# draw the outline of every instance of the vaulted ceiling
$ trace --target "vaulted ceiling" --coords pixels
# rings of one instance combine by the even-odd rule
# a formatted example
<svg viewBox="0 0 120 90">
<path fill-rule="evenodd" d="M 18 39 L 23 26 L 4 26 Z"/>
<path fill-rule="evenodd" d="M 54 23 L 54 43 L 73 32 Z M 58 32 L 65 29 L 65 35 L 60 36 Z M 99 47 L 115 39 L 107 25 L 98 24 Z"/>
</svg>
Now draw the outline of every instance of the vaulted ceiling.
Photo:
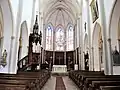
<svg viewBox="0 0 120 90">
<path fill-rule="evenodd" d="M 66 27 L 68 23 L 76 24 L 75 23 L 76 19 L 78 15 L 80 12 L 80 1 L 82 0 L 42 0 L 41 3 L 41 4 L 43 15 L 44 20 L 45 24 L 50 23 L 54 24 L 52 25 L 56 27 L 58 25 L 63 25 L 61 26 Z"/>
</svg>

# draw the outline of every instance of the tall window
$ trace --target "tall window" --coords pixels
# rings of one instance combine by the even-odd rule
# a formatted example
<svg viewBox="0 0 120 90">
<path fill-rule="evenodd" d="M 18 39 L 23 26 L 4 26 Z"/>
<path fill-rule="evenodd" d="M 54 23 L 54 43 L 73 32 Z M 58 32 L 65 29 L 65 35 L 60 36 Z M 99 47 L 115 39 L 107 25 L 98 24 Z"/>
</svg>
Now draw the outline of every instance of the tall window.
<svg viewBox="0 0 120 90">
<path fill-rule="evenodd" d="M 74 40 L 73 35 L 74 33 L 72 25 L 68 25 L 67 31 L 66 35 L 67 33 L 67 43 L 66 41 L 67 47 L 67 51 L 73 50 L 74 49 L 73 46 L 73 38 Z"/>
<path fill-rule="evenodd" d="M 56 48 L 55 46 L 56 50 L 59 51 L 63 51 L 64 49 L 65 40 L 64 39 L 64 31 L 63 27 L 59 26 L 56 28 L 56 35 L 55 33 L 56 37 L 56 41 L 55 39 L 56 43 L 56 46 L 55 44 Z"/>
<path fill-rule="evenodd" d="M 49 24 L 46 29 L 46 50 L 53 50 L 53 26 L 50 24 Z"/>
</svg>

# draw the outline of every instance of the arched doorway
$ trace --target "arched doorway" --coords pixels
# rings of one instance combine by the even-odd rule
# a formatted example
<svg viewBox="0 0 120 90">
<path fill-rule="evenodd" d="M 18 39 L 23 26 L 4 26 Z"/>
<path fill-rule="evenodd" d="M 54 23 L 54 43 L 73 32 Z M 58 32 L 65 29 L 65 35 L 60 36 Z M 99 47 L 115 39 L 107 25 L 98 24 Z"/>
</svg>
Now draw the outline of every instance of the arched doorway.
<svg viewBox="0 0 120 90">
<path fill-rule="evenodd" d="M 94 65 L 92 66 L 94 66 L 94 70 L 97 71 L 99 71 L 104 70 L 103 63 L 103 44 L 101 31 L 101 27 L 99 23 L 96 23 L 94 27 L 93 36 L 93 43 L 92 41 L 93 48 L 93 52 L 94 56 L 93 54 Z"/>
<path fill-rule="evenodd" d="M 28 56 L 28 41 L 29 41 L 28 37 L 28 33 L 27 22 L 25 20 L 21 25 L 20 34 L 19 43 L 18 56 L 18 60 L 19 60 L 26 56 L 27 54 Z"/>
</svg>

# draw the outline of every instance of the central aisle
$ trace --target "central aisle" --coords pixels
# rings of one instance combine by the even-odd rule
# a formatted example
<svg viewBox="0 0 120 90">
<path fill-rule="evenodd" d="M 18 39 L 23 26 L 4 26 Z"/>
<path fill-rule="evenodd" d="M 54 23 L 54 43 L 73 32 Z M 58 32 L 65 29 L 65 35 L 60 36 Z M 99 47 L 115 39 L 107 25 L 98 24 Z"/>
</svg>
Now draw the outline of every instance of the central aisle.
<svg viewBox="0 0 120 90">
<path fill-rule="evenodd" d="M 62 80 L 59 81 L 62 81 L 64 83 L 65 89 L 66 90 L 81 90 L 71 81 L 73 80 L 70 80 L 68 76 L 64 76 L 63 75 Z M 55 90 L 56 86 L 57 86 L 56 83 L 57 79 L 56 81 L 56 77 L 61 77 L 59 76 L 51 76 L 51 77 L 42 89 L 43 90 Z M 61 88 L 58 90 L 62 90 L 62 86 Z"/>
</svg>

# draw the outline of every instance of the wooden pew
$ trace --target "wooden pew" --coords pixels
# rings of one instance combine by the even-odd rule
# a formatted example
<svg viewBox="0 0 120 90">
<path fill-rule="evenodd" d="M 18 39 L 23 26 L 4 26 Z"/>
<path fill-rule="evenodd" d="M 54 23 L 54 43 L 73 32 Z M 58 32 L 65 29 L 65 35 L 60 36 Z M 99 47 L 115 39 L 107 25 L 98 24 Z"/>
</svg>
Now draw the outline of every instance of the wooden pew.
<svg viewBox="0 0 120 90">
<path fill-rule="evenodd" d="M 105 77 L 100 77 L 96 78 L 98 77 L 95 77 L 91 78 L 86 78 L 86 80 L 84 82 L 84 88 L 89 88 L 89 87 L 92 83 L 94 81 L 120 81 L 120 78 L 115 78 L 117 77 L 114 78 L 110 77 L 112 78 L 108 77 L 107 78 Z"/>
<path fill-rule="evenodd" d="M 50 72 L 34 72 L 36 73 L 32 72 L 21 72 L 17 74 L 0 74 L 0 88 L 2 88 L 0 90 L 4 89 L 2 90 L 8 90 L 6 88 L 11 88 L 10 90 L 18 90 L 19 87 L 19 90 L 24 90 L 24 89 L 27 90 L 25 89 L 30 90 L 35 90 L 33 89 L 37 90 L 36 89 L 38 90 L 42 88 L 49 78 L 50 76 Z M 4 88 L 5 86 L 5 89 Z M 21 86 L 21 89 L 20 88 Z M 13 89 L 12 88 L 13 87 Z"/>
<path fill-rule="evenodd" d="M 31 90 L 24 85 L 17 85 L 5 84 L 0 84 L 0 90 Z M 33 88 L 33 90 L 34 90 L 34 89 Z"/>
<path fill-rule="evenodd" d="M 89 90 L 100 90 L 100 86 L 120 86 L 120 81 L 92 81 L 92 83 L 90 87 L 89 86 Z"/>
<path fill-rule="evenodd" d="M 100 86 L 100 90 L 120 90 L 120 86 Z"/>
</svg>

